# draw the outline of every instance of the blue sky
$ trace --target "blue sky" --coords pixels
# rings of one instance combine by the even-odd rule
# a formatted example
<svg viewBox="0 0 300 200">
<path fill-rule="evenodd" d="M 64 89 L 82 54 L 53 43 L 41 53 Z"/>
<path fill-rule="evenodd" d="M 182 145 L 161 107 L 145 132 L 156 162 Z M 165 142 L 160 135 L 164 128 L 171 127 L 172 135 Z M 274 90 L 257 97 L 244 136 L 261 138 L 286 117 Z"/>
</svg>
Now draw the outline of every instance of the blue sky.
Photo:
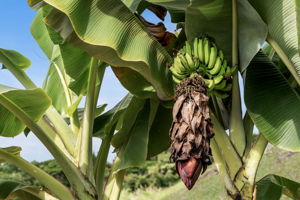
<svg viewBox="0 0 300 200">
<path fill-rule="evenodd" d="M 40 49 L 30 33 L 30 25 L 36 12 L 27 5 L 26 0 L 11 0 L 7 1 L 0 1 L 0 48 L 15 50 L 19 52 L 31 60 L 32 66 L 25 71 L 37 85 L 41 87 L 47 72 L 49 64 L 49 62 L 47 58 Z M 34 160 L 41 161 L 50 159 L 52 157 L 45 147 L 44 147 L 32 133 L 26 138 L 23 133 L 18 136 L 11 138 L 0 137 L 0 147 L 15 146 L 21 146 L 23 150 L 22 149 L 21 156 L 30 161 Z M 105 75 L 100 95 L 100 104 L 107 103 L 109 108 L 116 104 L 127 92 L 122 87 L 110 69 L 108 69 Z M 0 84 L 8 85 L 12 87 L 23 88 L 21 84 L 6 70 L 0 70 Z M 152 22 L 156 23 L 160 20 L 150 12 L 147 11 L 142 15 Z M 170 32 L 175 31 L 175 24 L 170 23 L 170 17 L 167 16 L 165 25 Z M 97 152 L 100 144 L 100 140 L 94 140 L 94 151 Z M 112 160 L 113 156 L 111 153 L 109 159 Z"/>
</svg>

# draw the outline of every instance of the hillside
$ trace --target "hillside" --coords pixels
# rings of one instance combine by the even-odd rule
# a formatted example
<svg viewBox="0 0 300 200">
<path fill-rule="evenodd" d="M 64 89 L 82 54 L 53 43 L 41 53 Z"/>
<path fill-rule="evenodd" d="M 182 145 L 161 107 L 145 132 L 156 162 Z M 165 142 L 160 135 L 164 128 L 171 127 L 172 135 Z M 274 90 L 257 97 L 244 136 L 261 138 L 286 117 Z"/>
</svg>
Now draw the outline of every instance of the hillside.
<svg viewBox="0 0 300 200">
<path fill-rule="evenodd" d="M 178 183 L 168 188 L 162 189 L 155 189 L 137 190 L 136 192 L 132 193 L 125 191 L 121 194 L 121 200 L 209 200 L 222 199 L 223 191 L 223 187 L 221 178 L 218 175 L 216 168 L 212 165 L 205 174 L 201 176 L 192 190 L 188 191 L 185 187 L 182 182 L 178 182 Z M 300 182 L 300 153 L 293 153 L 279 150 L 276 148 L 269 146 L 266 151 L 261 162 L 258 172 L 257 177 L 258 180 L 268 174 L 271 173 L 286 177 L 295 181 Z M 281 199 L 290 199 L 285 197 L 284 197 Z"/>
</svg>

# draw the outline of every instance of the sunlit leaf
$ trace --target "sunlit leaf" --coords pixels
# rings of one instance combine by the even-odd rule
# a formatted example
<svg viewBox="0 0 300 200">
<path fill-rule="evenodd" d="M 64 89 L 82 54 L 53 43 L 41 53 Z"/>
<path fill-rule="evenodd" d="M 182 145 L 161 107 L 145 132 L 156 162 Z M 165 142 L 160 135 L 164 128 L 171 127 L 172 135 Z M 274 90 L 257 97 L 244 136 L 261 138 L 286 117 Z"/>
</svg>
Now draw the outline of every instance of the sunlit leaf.
<svg viewBox="0 0 300 200">
<path fill-rule="evenodd" d="M 31 120 L 36 122 L 40 119 L 47 109 L 51 104 L 51 100 L 45 93 L 42 89 L 22 90 L 12 88 L 2 85 L 0 85 L 0 133 L 1 136 L 12 137 L 17 135 L 22 132 L 25 128 L 25 124 L 24 124 L 13 114 L 7 109 L 7 104 L 11 104 L 15 105 L 18 109 L 16 112 L 23 113 L 27 115 Z"/>
<path fill-rule="evenodd" d="M 31 64 L 30 60 L 24 56 L 17 52 L 13 50 L 9 50 L 0 48 L 0 64 L 1 62 L 4 66 L 4 69 L 7 62 L 9 62 L 13 65 L 19 68 L 20 69 L 24 70 L 28 68 Z"/>
<path fill-rule="evenodd" d="M 136 96 L 143 98 L 156 98 L 157 96 L 155 90 L 152 85 L 148 82 L 137 72 L 129 68 L 119 67 L 112 67 L 112 69 L 115 74 L 123 86 L 133 94 Z"/>
<path fill-rule="evenodd" d="M 257 0 L 249 0 L 249 1 L 257 11 L 268 26 L 269 34 L 272 38 L 279 46 L 292 63 L 294 68 L 300 77 L 300 58 L 299 54 L 300 36 L 300 26 L 299 22 L 300 14 L 300 2 L 296 0 L 263 0 L 265 1 Z"/>
<path fill-rule="evenodd" d="M 300 183 L 291 180 L 283 177 L 271 174 L 269 174 L 257 182 L 257 186 L 256 199 L 259 200 L 277 200 L 281 199 L 282 194 L 284 194 L 292 199 L 296 200 L 300 199 Z"/>
<path fill-rule="evenodd" d="M 1 148 L 1 149 L 6 151 L 14 155 L 19 156 L 20 156 L 20 151 L 21 153 L 22 148 L 17 146 L 9 146 L 11 147 Z M 1 159 L 0 158 L 0 163 L 5 162 L 5 160 Z"/>
<path fill-rule="evenodd" d="M 278 147 L 291 151 L 300 151 L 300 97 L 298 92 L 294 88 L 290 86 L 288 81 L 281 72 L 278 67 L 271 62 L 265 54 L 259 52 L 251 63 L 247 70 L 247 74 L 245 82 L 245 103 L 249 113 L 256 126 L 262 133 L 269 142 Z"/>
<path fill-rule="evenodd" d="M 61 36 L 68 42 L 80 47 L 96 58 L 107 63 L 112 66 L 128 67 L 140 73 L 156 90 L 159 98 L 166 100 L 171 99 L 173 95 L 173 85 L 169 71 L 166 65 L 172 63 L 172 59 L 163 47 L 151 36 L 134 15 L 125 5 L 116 0 L 106 1 L 102 0 L 98 1 L 93 1 L 77 0 L 73 1 L 69 0 L 62 1 L 54 0 L 46 0 L 46 2 L 67 15 L 70 21 L 70 23 L 65 16 L 58 12 L 53 12 L 45 18 L 46 23 L 56 30 L 60 32 Z M 89 9 L 80 9 L 82 8 L 91 8 Z"/>
</svg>

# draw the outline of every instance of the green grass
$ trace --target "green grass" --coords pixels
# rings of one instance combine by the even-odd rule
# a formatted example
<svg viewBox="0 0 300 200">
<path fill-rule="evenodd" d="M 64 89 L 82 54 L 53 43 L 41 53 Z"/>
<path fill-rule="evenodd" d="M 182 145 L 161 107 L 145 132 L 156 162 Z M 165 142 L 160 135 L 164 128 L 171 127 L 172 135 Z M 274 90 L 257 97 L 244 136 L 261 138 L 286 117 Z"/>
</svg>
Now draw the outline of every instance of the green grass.
<svg viewBox="0 0 300 200">
<path fill-rule="evenodd" d="M 139 190 L 133 193 L 130 193 L 124 190 L 121 195 L 121 200 L 211 200 L 224 199 L 224 186 L 221 179 L 218 174 L 217 169 L 213 166 L 211 166 L 204 175 L 200 176 L 197 182 L 191 191 L 187 190 L 182 182 L 178 182 L 178 183 L 168 188 L 162 189 L 151 188 L 144 190 Z M 266 151 L 263 157 L 257 173 L 257 180 L 262 178 L 268 174 L 274 174 L 288 178 L 295 181 L 300 182 L 300 153 L 293 153 L 279 150 L 276 148 L 269 146 Z M 282 197 L 282 200 L 290 199 L 286 197 Z"/>
</svg>

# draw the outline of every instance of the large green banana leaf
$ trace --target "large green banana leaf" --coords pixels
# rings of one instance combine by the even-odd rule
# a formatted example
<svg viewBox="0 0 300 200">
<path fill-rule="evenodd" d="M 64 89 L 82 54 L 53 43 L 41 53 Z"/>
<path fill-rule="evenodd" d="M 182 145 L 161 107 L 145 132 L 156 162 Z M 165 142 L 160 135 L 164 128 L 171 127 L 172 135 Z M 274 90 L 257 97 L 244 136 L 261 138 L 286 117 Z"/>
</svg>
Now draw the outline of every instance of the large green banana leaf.
<svg viewBox="0 0 300 200">
<path fill-rule="evenodd" d="M 164 100 L 172 99 L 173 93 L 173 85 L 169 71 L 166 66 L 173 61 L 166 51 L 150 34 L 142 24 L 126 6 L 121 1 L 113 0 L 109 1 L 99 0 L 101 1 L 69 0 L 62 1 L 54 0 L 46 0 L 44 1 L 67 15 L 71 23 L 64 16 L 57 12 L 53 12 L 45 19 L 46 23 L 57 30 L 69 42 L 80 47 L 96 58 L 107 63 L 112 66 L 117 66 L 128 67 L 138 72 L 149 82 L 153 85 L 156 90 L 159 97 Z"/>
<path fill-rule="evenodd" d="M 104 138 L 106 135 L 107 134 L 111 132 L 111 130 L 114 126 L 120 119 L 128 106 L 132 100 L 133 96 L 134 95 L 128 94 L 127 94 L 117 105 L 108 111 L 104 113 L 97 117 L 96 118 L 94 122 L 93 132 L 93 136 L 96 137 Z"/>
<path fill-rule="evenodd" d="M 119 120 L 120 128 L 119 130 L 112 138 L 111 144 L 116 148 L 120 148 L 128 139 L 128 138 L 130 135 L 131 130 L 135 123 L 139 114 L 145 105 L 145 99 L 141 99 L 136 97 L 133 97 L 124 112 L 123 117 Z"/>
<path fill-rule="evenodd" d="M 51 104 L 51 100 L 42 89 L 25 90 L 21 90 L 12 88 L 2 85 L 0 85 L 0 134 L 1 136 L 12 137 L 17 135 L 22 132 L 25 128 L 25 124 L 23 124 L 21 120 L 14 115 L 18 114 L 20 116 L 25 116 L 31 120 L 36 122 L 40 119 L 47 109 Z"/>
<path fill-rule="evenodd" d="M 299 77 L 300 75 L 300 58 L 299 54 L 300 44 L 300 2 L 297 0 L 249 0 L 249 1 L 257 11 L 268 26 L 269 34 L 272 39 L 277 43 L 284 53 L 292 63 L 291 67 L 296 70 L 290 69 L 290 71 L 296 71 Z M 277 52 L 279 49 L 273 46 Z"/>
<path fill-rule="evenodd" d="M 170 145 L 169 131 L 171 126 L 172 120 L 172 109 L 166 108 L 164 106 L 160 105 L 157 109 L 156 115 L 151 127 L 149 134 L 148 148 L 147 157 L 150 158 L 168 149 Z"/>
<path fill-rule="evenodd" d="M 45 6 L 40 9 L 35 17 L 31 26 L 31 33 L 39 45 L 51 62 L 47 76 L 45 81 L 43 87 L 51 98 L 56 109 L 61 112 L 66 113 L 68 109 L 68 105 L 70 105 L 77 100 L 77 95 L 84 95 L 86 92 L 89 68 L 91 63 L 91 57 L 84 51 L 74 46 L 67 44 L 63 44 L 63 39 L 55 32 L 51 28 L 46 26 L 43 22 L 44 15 L 45 16 L 53 9 L 49 6 Z M 69 87 L 72 91 L 68 89 Z"/>
<path fill-rule="evenodd" d="M 145 162 L 147 158 L 148 151 L 149 135 L 150 129 L 154 120 L 157 110 L 159 103 L 157 100 L 147 100 L 142 110 L 138 114 L 136 118 L 135 123 L 127 135 L 126 142 L 123 142 L 122 146 L 118 149 L 118 159 L 121 161 L 117 163 L 114 169 L 115 172 L 124 169 L 131 167 L 135 167 L 139 166 Z"/>
<path fill-rule="evenodd" d="M 3 65 L 3 68 L 7 68 L 5 66 L 6 61 L 5 63 L 4 59 L 8 62 L 12 63 L 12 64 L 20 69 L 24 70 L 28 68 L 31 64 L 30 60 L 24 56 L 17 52 L 13 50 L 9 50 L 0 48 L 0 63 L 4 64 Z"/>
<path fill-rule="evenodd" d="M 138 97 L 143 98 L 155 98 L 157 97 L 155 89 L 153 88 L 151 84 L 144 79 L 139 73 L 129 68 L 119 67 L 112 67 L 112 69 L 114 73 L 119 80 L 122 85 L 133 94 Z"/>
<path fill-rule="evenodd" d="M 46 192 L 41 190 L 40 188 L 36 187 L 29 186 L 15 181 L 5 180 L 1 180 L 0 178 L 0 199 L 12 199 L 18 197 L 22 199 L 23 200 L 51 200 L 49 199 L 55 200 L 56 198 Z M 48 195 L 48 199 L 47 197 Z"/>
<path fill-rule="evenodd" d="M 266 55 L 260 52 L 255 57 L 247 69 L 247 74 L 245 82 L 245 104 L 252 119 L 259 130 L 269 142 L 278 147 L 291 151 L 300 151 L 300 96 L 296 89 L 290 86 L 288 81 L 281 72 L 277 66 L 272 63 Z"/>
<path fill-rule="evenodd" d="M 257 182 L 257 188 L 256 199 L 259 200 L 278 200 L 282 198 L 280 197 L 284 194 L 290 198 L 296 200 L 300 199 L 300 183 L 291 180 L 283 177 L 271 174 L 269 174 Z"/>
</svg>

